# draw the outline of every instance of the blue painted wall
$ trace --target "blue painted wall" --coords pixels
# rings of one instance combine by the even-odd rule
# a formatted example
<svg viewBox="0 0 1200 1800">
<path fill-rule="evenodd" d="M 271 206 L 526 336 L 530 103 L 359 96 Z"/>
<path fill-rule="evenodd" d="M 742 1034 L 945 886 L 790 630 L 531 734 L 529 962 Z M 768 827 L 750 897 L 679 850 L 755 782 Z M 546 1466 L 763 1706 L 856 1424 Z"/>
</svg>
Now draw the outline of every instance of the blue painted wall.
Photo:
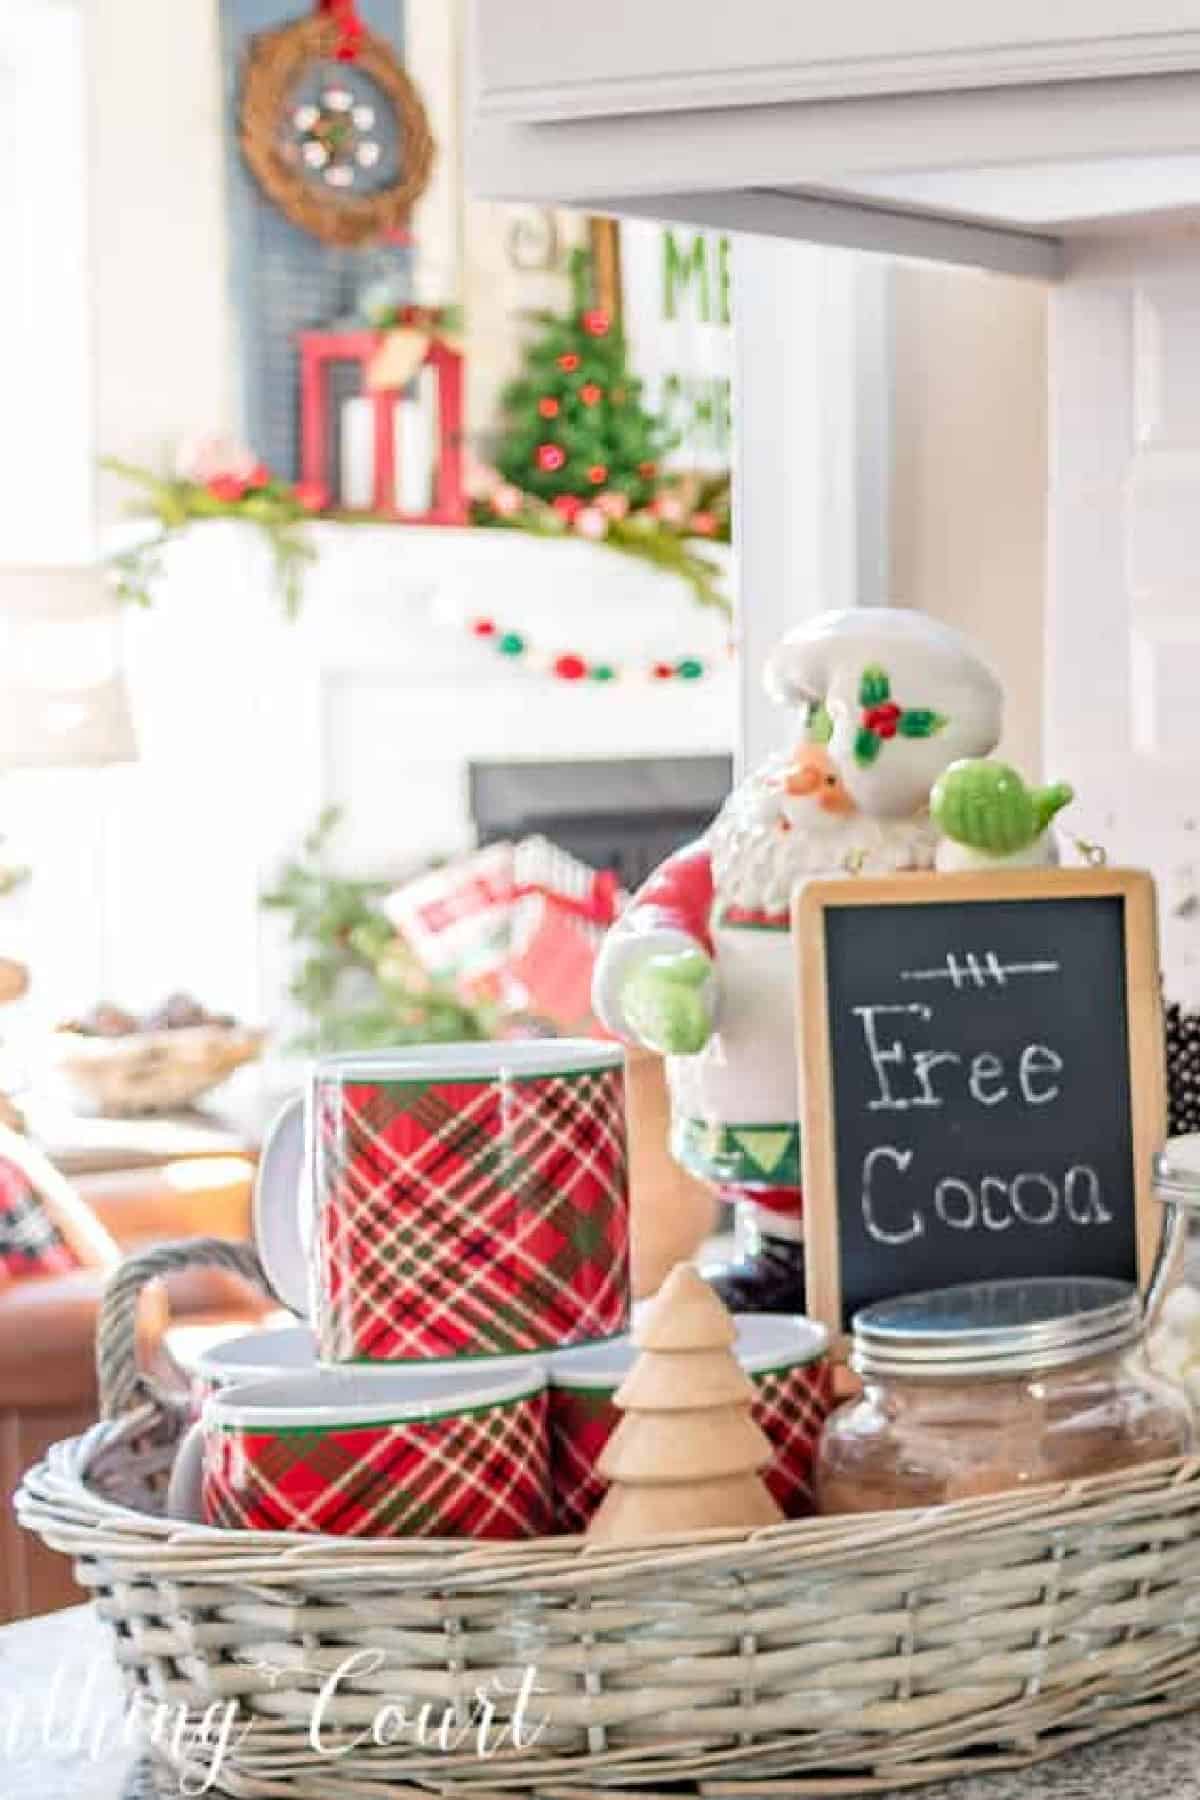
<svg viewBox="0 0 1200 1800">
<path fill-rule="evenodd" d="M 294 340 L 298 331 L 353 316 L 357 294 L 368 281 L 386 273 L 407 273 L 408 251 L 391 247 L 350 251 L 327 246 L 293 226 L 262 193 L 244 163 L 237 142 L 237 119 L 242 72 L 248 40 L 255 34 L 306 14 L 306 0 L 220 0 L 232 289 L 240 359 L 243 437 L 275 471 L 292 479 L 298 472 L 298 362 Z M 402 50 L 402 0 L 359 0 L 359 11 L 367 26 Z"/>
</svg>

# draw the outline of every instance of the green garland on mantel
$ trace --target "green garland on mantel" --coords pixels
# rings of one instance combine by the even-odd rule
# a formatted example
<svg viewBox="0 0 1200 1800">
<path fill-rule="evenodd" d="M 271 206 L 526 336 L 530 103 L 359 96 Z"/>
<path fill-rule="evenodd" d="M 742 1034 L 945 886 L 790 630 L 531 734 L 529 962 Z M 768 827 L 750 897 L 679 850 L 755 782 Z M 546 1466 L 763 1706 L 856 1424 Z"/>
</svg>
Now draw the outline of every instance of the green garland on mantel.
<svg viewBox="0 0 1200 1800">
<path fill-rule="evenodd" d="M 318 554 L 303 527 L 323 508 L 324 495 L 316 490 L 278 480 L 260 465 L 245 474 L 215 475 L 205 483 L 185 476 L 162 475 L 118 459 L 105 458 L 100 466 L 137 487 L 140 497 L 128 508 L 132 516 L 156 520 L 156 532 L 114 553 L 109 559 L 120 600 L 148 608 L 153 600 L 152 588 L 163 572 L 163 551 L 192 523 L 222 519 L 251 524 L 263 533 L 271 552 L 277 588 L 287 617 L 294 618 L 302 605 L 304 574 Z"/>
<path fill-rule="evenodd" d="M 227 519 L 250 525 L 262 532 L 271 553 L 277 590 L 287 618 L 296 618 L 302 604 L 305 576 L 319 556 L 306 527 L 317 519 L 346 525 L 387 525 L 395 522 L 362 512 L 344 513 L 329 508 L 324 491 L 305 484 L 284 482 L 259 465 L 244 473 L 218 474 L 203 482 L 184 475 L 163 474 L 111 457 L 100 465 L 138 489 L 128 510 L 131 516 L 153 521 L 157 529 L 109 556 L 119 599 L 144 607 L 151 606 L 166 547 L 192 524 Z M 592 508 L 604 531 L 592 541 L 686 580 L 698 604 L 729 614 L 732 609 L 722 587 L 723 568 L 687 535 L 685 524 L 698 516 L 715 541 L 728 541 L 728 486 L 714 481 L 685 502 L 668 489 L 656 507 L 623 517 L 606 517 Z M 470 525 L 482 528 L 517 530 L 543 539 L 562 539 L 574 530 L 587 537 L 575 518 L 534 496 L 503 487 L 472 503 Z"/>
<path fill-rule="evenodd" d="M 597 504 L 566 509 L 562 499 L 550 502 L 502 483 L 486 498 L 472 501 L 471 522 L 482 528 L 515 530 L 544 539 L 562 539 L 573 534 L 622 554 L 648 563 L 663 573 L 678 576 L 690 586 L 696 603 L 731 617 L 732 608 L 723 587 L 724 565 L 701 547 L 699 532 L 691 536 L 688 527 L 693 519 L 703 520 L 704 534 L 711 542 L 729 542 L 727 488 L 724 484 L 725 514 L 718 512 L 722 483 L 716 479 L 707 484 L 703 505 L 688 505 L 673 492 L 664 492 L 650 508 L 632 512 L 606 512 Z"/>
</svg>

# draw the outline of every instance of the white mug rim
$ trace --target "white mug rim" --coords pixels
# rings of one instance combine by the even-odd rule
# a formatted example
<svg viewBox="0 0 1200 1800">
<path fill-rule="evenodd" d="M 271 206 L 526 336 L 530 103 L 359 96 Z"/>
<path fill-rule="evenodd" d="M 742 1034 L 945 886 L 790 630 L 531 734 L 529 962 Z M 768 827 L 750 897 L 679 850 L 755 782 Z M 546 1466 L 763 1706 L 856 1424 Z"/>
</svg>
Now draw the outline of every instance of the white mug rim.
<svg viewBox="0 0 1200 1800">
<path fill-rule="evenodd" d="M 595 1072 L 622 1067 L 626 1056 L 622 1044 L 597 1038 L 528 1039 L 415 1045 L 360 1052 L 343 1052 L 315 1058 L 309 1077 L 314 1085 L 324 1080 L 384 1080 L 404 1082 L 431 1079 L 477 1079 L 498 1081 Z"/>
<path fill-rule="evenodd" d="M 277 1326 L 241 1333 L 210 1346 L 189 1360 L 186 1371 L 193 1380 L 217 1381 L 227 1387 L 237 1382 L 254 1382 L 277 1377 L 286 1373 L 307 1373 L 317 1364 L 317 1348 L 312 1327 L 299 1321 L 293 1325 Z M 303 1350 L 304 1359 L 293 1362 L 246 1358 L 250 1347 L 256 1344 L 266 1353 L 286 1341 Z"/>
<path fill-rule="evenodd" d="M 533 1397 L 546 1389 L 546 1367 L 532 1359 L 527 1366 L 503 1372 L 479 1372 L 476 1380 L 466 1380 L 460 1370 L 423 1371 L 389 1368 L 343 1370 L 320 1366 L 224 1387 L 207 1399 L 202 1412 L 203 1429 L 266 1431 L 332 1430 L 392 1425 L 456 1416 Z M 298 1399 L 303 1393 L 325 1390 L 329 1399 Z M 335 1399 L 337 1389 L 354 1391 L 362 1397 Z"/>
<path fill-rule="evenodd" d="M 739 1337 L 732 1348 L 745 1374 L 753 1376 L 812 1365 L 823 1358 L 829 1347 L 829 1333 L 821 1323 L 799 1315 L 733 1314 Z M 630 1333 L 604 1343 L 576 1346 L 548 1355 L 550 1388 L 562 1391 L 600 1391 L 610 1384 L 619 1385 L 640 1354 Z"/>
<path fill-rule="evenodd" d="M 821 1359 L 829 1349 L 829 1334 L 824 1325 L 803 1315 L 738 1313 L 733 1315 L 738 1333 L 735 1349 L 743 1369 L 749 1374 L 754 1375 L 808 1365 Z M 755 1343 L 755 1338 L 768 1340 Z"/>
</svg>

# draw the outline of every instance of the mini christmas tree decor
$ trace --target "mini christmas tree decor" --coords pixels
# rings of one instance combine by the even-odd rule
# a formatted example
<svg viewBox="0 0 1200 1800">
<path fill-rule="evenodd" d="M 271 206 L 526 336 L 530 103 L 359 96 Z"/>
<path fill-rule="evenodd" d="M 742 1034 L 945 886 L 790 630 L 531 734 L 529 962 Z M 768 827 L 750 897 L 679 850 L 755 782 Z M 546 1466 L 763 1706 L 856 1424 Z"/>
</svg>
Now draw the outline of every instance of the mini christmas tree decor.
<svg viewBox="0 0 1200 1800">
<path fill-rule="evenodd" d="M 732 1318 L 708 1284 L 690 1264 L 676 1266 L 634 1337 L 642 1354 L 614 1398 L 623 1416 L 600 1457 L 599 1472 L 612 1484 L 587 1533 L 595 1541 L 617 1543 L 661 1534 L 724 1527 L 755 1527 L 779 1522 L 784 1516 L 757 1474 L 771 1458 L 771 1444 L 750 1417 L 756 1391 L 734 1356 L 735 1328 Z"/>
<path fill-rule="evenodd" d="M 668 437 L 662 422 L 643 407 L 640 382 L 629 371 L 624 338 L 606 311 L 589 303 L 589 258 L 578 250 L 571 261 L 572 305 L 566 317 L 546 311 L 535 316 L 542 332 L 526 351 L 524 372 L 504 390 L 505 432 L 494 462 L 507 483 L 550 502 L 562 496 L 588 502 L 602 489 L 638 508 L 651 500 Z"/>
</svg>

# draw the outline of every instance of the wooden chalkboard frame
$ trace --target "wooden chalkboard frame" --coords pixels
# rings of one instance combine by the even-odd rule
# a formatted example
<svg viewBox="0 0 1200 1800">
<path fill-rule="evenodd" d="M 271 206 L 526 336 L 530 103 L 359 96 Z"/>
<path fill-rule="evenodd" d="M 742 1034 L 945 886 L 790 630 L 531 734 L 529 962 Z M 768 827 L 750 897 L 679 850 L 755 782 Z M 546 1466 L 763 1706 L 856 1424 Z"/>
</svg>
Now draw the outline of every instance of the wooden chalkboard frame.
<svg viewBox="0 0 1200 1800">
<path fill-rule="evenodd" d="M 1002 870 L 953 874 L 919 873 L 813 881 L 798 889 L 793 900 L 793 931 L 799 963 L 799 1025 L 801 1123 L 808 1313 L 829 1328 L 833 1341 L 844 1349 L 838 1212 L 835 1101 L 828 1006 L 825 916 L 836 909 L 936 903 L 1115 898 L 1123 902 L 1128 1046 L 1135 1194 L 1135 1225 L 1139 1286 L 1145 1294 L 1154 1272 L 1163 1226 L 1162 1211 L 1152 1194 L 1152 1159 L 1166 1141 L 1167 1101 L 1155 886 L 1144 870 L 1093 868 Z"/>
</svg>

